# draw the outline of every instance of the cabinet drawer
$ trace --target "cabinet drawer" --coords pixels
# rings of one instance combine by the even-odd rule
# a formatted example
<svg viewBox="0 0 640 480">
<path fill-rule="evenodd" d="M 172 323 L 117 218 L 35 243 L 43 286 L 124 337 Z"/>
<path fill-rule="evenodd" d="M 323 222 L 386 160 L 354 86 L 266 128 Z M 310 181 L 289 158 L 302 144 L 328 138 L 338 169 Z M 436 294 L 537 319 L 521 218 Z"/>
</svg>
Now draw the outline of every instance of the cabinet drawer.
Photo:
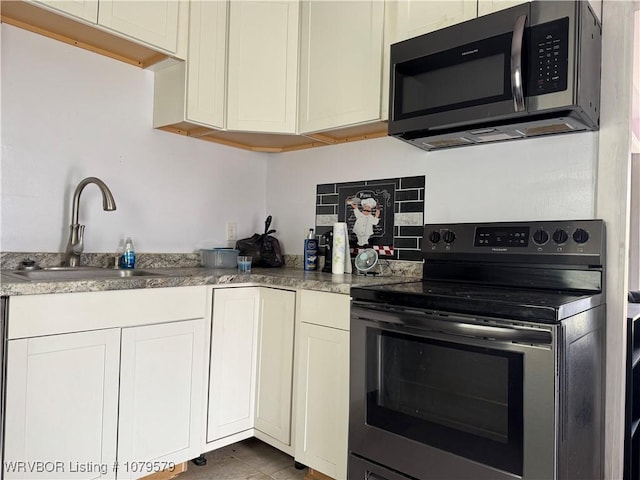
<svg viewBox="0 0 640 480">
<path fill-rule="evenodd" d="M 206 287 L 196 286 L 192 287 L 181 287 L 94 292 L 29 295 L 12 297 L 9 303 L 9 320 L 8 335 L 9 339 L 75 332 L 116 327 L 123 327 L 192 319 L 205 317 L 206 305 Z"/>
<path fill-rule="evenodd" d="M 299 314 L 302 322 L 335 328 L 349 331 L 350 313 L 350 296 L 341 294 L 302 290 L 298 294 L 299 302 Z"/>
</svg>

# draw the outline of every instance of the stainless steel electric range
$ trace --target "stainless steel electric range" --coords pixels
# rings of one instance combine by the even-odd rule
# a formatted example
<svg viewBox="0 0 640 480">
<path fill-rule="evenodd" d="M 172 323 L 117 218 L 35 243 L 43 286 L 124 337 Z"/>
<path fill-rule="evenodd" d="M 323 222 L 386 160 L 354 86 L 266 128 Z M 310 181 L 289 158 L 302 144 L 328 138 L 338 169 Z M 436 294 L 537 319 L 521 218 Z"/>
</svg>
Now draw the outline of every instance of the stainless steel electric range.
<svg viewBox="0 0 640 480">
<path fill-rule="evenodd" d="M 349 480 L 403 480 L 602 479 L 605 312 L 604 297 L 604 224 L 599 220 L 425 225 L 422 251 L 425 259 L 422 282 L 352 289 L 350 371 Z"/>
</svg>

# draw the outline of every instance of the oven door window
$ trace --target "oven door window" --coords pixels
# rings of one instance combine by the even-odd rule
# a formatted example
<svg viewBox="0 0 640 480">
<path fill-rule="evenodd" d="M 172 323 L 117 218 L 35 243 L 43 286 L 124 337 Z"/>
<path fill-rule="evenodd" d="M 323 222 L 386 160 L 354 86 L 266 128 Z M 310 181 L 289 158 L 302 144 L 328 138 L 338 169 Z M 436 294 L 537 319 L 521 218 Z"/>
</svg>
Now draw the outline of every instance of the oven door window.
<svg viewBox="0 0 640 480">
<path fill-rule="evenodd" d="M 523 356 L 519 353 L 446 342 L 374 328 L 367 328 L 366 386 L 367 392 L 366 419 L 367 424 L 418 442 L 432 446 L 517 475 L 522 475 L 523 453 Z"/>
</svg>

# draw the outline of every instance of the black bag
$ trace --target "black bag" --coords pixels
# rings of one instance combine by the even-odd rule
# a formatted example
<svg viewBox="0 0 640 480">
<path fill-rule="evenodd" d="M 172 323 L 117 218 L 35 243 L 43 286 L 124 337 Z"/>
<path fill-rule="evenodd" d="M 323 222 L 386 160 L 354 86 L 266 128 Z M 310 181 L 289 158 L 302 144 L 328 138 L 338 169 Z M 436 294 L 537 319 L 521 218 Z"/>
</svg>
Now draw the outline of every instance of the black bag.
<svg viewBox="0 0 640 480">
<path fill-rule="evenodd" d="M 269 215 L 265 222 L 265 234 L 255 234 L 249 238 L 241 239 L 236 242 L 236 247 L 239 251 L 239 255 L 247 255 L 252 257 L 252 266 L 261 267 L 280 267 L 284 265 L 284 261 L 281 251 L 280 245 L 277 239 L 271 236 L 277 230 L 268 230 L 272 220 L 272 216 Z"/>
</svg>

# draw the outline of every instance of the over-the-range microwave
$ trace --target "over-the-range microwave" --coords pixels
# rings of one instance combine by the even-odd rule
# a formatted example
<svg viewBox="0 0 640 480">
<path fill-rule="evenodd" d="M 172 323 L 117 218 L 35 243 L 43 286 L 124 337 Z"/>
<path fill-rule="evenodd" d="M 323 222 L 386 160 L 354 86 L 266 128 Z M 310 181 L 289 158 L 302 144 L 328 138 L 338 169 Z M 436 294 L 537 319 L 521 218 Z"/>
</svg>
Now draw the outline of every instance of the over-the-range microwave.
<svg viewBox="0 0 640 480">
<path fill-rule="evenodd" d="M 391 45 L 389 134 L 425 150 L 454 147 L 552 134 L 594 130 L 599 128 L 600 75 L 601 61 L 601 26 L 587 0 L 569 1 L 539 0 L 522 4 Z"/>
</svg>

